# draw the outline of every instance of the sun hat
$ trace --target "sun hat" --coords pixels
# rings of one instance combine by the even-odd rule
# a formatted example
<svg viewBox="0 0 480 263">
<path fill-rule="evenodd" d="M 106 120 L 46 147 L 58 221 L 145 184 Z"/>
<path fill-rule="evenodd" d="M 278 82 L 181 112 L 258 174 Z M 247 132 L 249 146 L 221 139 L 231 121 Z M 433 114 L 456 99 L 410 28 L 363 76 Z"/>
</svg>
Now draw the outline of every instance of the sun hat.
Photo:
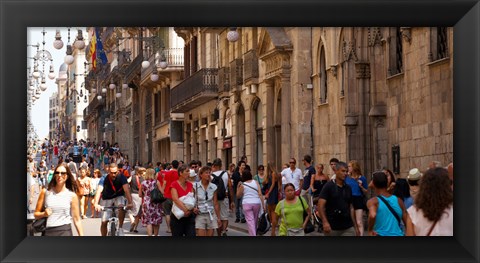
<svg viewBox="0 0 480 263">
<path fill-rule="evenodd" d="M 407 180 L 415 181 L 420 179 L 423 174 L 421 173 L 420 172 L 418 168 L 414 168 L 410 170 L 408 176 L 407 175 Z"/>
</svg>

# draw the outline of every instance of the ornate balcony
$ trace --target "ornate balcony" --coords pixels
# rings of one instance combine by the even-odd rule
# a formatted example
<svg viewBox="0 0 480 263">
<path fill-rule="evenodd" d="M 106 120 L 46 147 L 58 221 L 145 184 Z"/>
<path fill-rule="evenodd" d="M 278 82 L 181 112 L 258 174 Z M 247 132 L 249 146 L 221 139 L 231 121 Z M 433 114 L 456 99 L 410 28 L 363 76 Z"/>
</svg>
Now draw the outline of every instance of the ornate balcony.
<svg viewBox="0 0 480 263">
<path fill-rule="evenodd" d="M 101 107 L 105 105 L 104 99 L 100 100 L 98 100 L 96 96 L 95 96 L 85 109 L 84 112 L 84 119 L 90 118 L 89 117 L 89 115 L 93 114 L 95 111 L 96 113 L 97 108 Z"/>
<path fill-rule="evenodd" d="M 241 89 L 241 85 L 243 84 L 243 63 L 242 59 L 234 59 L 230 64 L 230 84 L 231 90 L 234 90 Z"/>
<path fill-rule="evenodd" d="M 182 48 L 169 48 L 163 50 L 167 63 L 167 69 L 171 67 L 179 67 L 183 69 L 184 63 L 184 49 Z"/>
<path fill-rule="evenodd" d="M 135 77 L 135 76 L 141 72 L 141 64 L 143 60 L 143 57 L 141 56 L 137 56 L 130 64 L 126 69 L 125 71 L 125 75 L 126 83 L 128 83 L 132 81 Z"/>
<path fill-rule="evenodd" d="M 172 89 L 170 98 L 172 107 L 172 113 L 183 113 L 193 109 L 209 101 L 218 97 L 218 68 L 205 68 L 198 71 L 186 79 L 181 83 Z"/>
<path fill-rule="evenodd" d="M 244 83 L 246 83 L 250 81 L 254 81 L 258 78 L 259 74 L 258 61 L 258 57 L 256 53 L 256 50 L 253 49 L 244 54 L 243 77 Z"/>
<path fill-rule="evenodd" d="M 218 70 L 219 83 L 218 87 L 219 91 L 219 93 L 225 92 L 229 92 L 230 90 L 229 76 L 230 76 L 229 68 L 227 67 L 223 67 Z"/>
</svg>

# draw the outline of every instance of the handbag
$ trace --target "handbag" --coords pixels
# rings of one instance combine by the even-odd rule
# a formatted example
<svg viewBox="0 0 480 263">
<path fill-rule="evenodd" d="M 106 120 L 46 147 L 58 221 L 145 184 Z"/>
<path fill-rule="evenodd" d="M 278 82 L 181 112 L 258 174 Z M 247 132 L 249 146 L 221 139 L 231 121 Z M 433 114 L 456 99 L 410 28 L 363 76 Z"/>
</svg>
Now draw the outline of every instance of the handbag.
<svg viewBox="0 0 480 263">
<path fill-rule="evenodd" d="M 161 191 L 159 190 L 157 185 L 155 185 L 154 190 L 153 188 L 150 192 L 150 196 L 151 202 L 155 204 L 159 204 L 163 203 L 166 199 Z"/>
<path fill-rule="evenodd" d="M 284 200 L 280 202 L 282 202 L 282 209 L 281 207 L 282 215 L 283 219 L 281 220 L 284 220 L 287 230 L 287 236 L 304 236 L 305 234 L 302 228 L 289 228 L 288 225 L 285 214 L 284 210 L 285 206 L 285 200 Z"/>
<path fill-rule="evenodd" d="M 32 223 L 32 227 L 35 233 L 37 233 L 44 232 L 46 229 L 47 217 L 44 217 L 36 220 Z"/>
<path fill-rule="evenodd" d="M 34 220 L 34 221 L 32 224 L 32 228 L 35 233 L 37 233 L 44 232 L 46 229 L 46 225 L 48 217 L 42 217 L 42 218 Z M 44 203 L 41 212 L 45 211 L 45 200 L 44 198 Z M 45 191 L 45 197 L 47 193 L 45 190 L 44 190 L 42 191 Z"/>
<path fill-rule="evenodd" d="M 304 229 L 304 233 L 307 234 L 312 232 L 316 229 L 310 220 L 308 220 Z M 304 219 L 308 217 L 308 214 L 305 208 L 303 201 L 301 197 L 299 197 L 303 208 L 303 219 Z"/>
</svg>

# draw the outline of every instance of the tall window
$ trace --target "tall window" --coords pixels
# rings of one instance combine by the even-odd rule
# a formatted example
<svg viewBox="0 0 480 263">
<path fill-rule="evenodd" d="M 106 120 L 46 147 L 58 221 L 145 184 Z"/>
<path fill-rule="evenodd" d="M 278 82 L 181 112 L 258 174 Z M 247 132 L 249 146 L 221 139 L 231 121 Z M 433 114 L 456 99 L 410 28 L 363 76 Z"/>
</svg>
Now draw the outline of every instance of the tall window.
<svg viewBox="0 0 480 263">
<path fill-rule="evenodd" d="M 433 27 L 431 29 L 430 46 L 429 61 L 433 61 L 442 59 L 448 57 L 448 38 L 447 31 L 448 33 L 447 27 Z"/>
<path fill-rule="evenodd" d="M 323 46 L 322 47 L 320 53 L 320 103 L 327 103 L 327 78 L 326 65 L 325 50 Z"/>
<path fill-rule="evenodd" d="M 400 28 L 401 27 L 391 28 L 390 48 L 389 57 L 390 58 L 389 73 L 390 76 L 398 74 L 403 72 L 403 51 L 402 34 Z"/>
<path fill-rule="evenodd" d="M 263 164 L 263 117 L 262 104 L 260 100 L 257 100 L 254 106 L 255 116 L 255 120 L 256 142 L 256 164 L 257 166 L 261 164 Z"/>
</svg>

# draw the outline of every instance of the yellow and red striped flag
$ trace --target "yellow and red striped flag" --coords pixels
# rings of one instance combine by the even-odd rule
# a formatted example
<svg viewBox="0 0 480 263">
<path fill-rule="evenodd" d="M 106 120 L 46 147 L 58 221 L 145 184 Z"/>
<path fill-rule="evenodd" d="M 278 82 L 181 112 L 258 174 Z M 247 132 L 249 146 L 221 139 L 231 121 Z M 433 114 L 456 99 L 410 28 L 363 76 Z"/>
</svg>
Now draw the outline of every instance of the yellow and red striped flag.
<svg viewBox="0 0 480 263">
<path fill-rule="evenodd" d="M 96 45 L 97 47 L 96 40 L 96 30 L 94 29 L 92 33 L 92 36 L 90 40 L 90 52 L 92 68 L 94 71 L 96 68 Z"/>
</svg>

